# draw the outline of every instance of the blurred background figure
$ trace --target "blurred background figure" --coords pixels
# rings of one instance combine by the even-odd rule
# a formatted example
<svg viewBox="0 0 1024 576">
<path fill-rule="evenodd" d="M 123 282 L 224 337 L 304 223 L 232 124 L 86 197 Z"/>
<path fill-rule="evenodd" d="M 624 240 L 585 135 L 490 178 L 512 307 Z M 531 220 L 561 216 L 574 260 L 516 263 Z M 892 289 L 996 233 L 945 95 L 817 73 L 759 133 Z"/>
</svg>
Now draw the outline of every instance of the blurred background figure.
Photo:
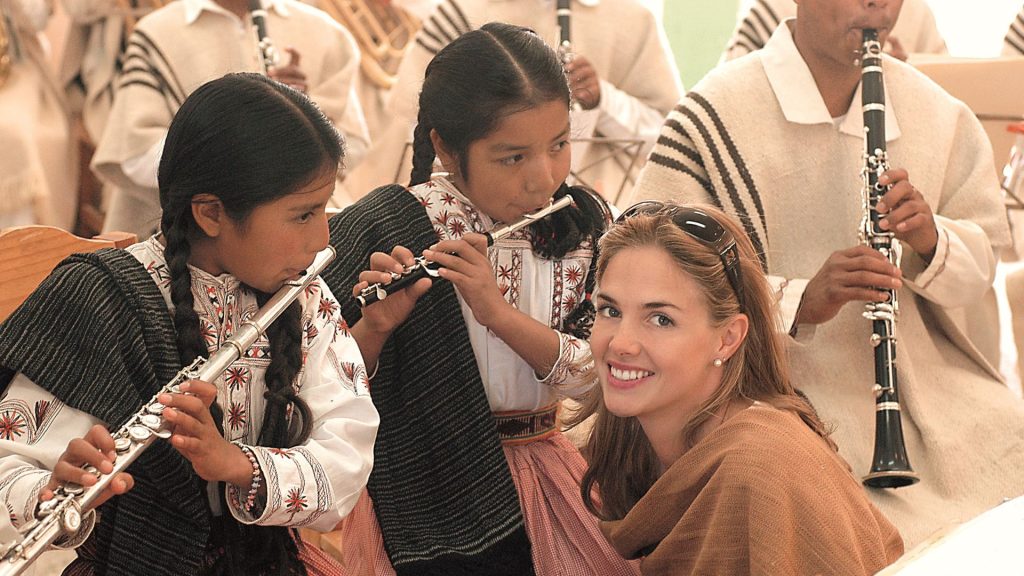
<svg viewBox="0 0 1024 576">
<path fill-rule="evenodd" d="M 266 67 L 252 22 L 248 0 L 182 0 L 173 2 L 141 19 L 128 39 L 113 105 L 91 165 L 101 178 L 117 186 L 118 191 L 111 199 L 103 229 L 133 232 L 143 238 L 153 231 L 158 213 L 156 171 L 166 129 L 181 103 L 198 85 L 232 71 L 259 71 L 311 97 L 346 138 L 346 167 L 356 164 L 369 147 L 369 136 L 354 85 L 359 63 L 359 51 L 351 34 L 322 11 L 295 0 L 265 0 L 261 5 L 265 13 L 267 34 L 279 59 Z M 260 126 L 252 126 L 252 138 L 260 137 Z"/>
<path fill-rule="evenodd" d="M 1004 40 L 1003 55 L 1017 56 L 1024 55 L 1024 7 L 1011 24 Z"/>
<path fill-rule="evenodd" d="M 0 126 L 0 227 L 39 223 L 70 229 L 75 224 L 77 166 L 71 140 L 67 105 L 50 69 L 48 43 L 42 34 L 54 6 L 46 0 L 0 0 Z"/>
<path fill-rule="evenodd" d="M 926 0 L 905 0 L 899 20 L 888 39 L 886 51 L 902 60 L 906 60 L 910 53 L 946 54 L 947 50 L 945 42 L 937 27 L 934 15 Z M 796 15 L 797 5 L 791 0 L 754 0 L 748 9 L 739 11 L 741 16 L 723 55 L 723 60 L 730 60 L 762 48 L 781 22 Z"/>
</svg>

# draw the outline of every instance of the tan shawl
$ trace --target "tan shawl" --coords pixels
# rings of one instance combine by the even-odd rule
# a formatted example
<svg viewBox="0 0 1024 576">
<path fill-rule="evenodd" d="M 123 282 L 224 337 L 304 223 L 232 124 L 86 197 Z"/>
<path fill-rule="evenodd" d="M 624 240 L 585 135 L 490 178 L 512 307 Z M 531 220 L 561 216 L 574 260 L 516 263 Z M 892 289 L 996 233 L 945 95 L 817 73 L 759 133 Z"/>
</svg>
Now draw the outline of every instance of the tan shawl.
<svg viewBox="0 0 1024 576">
<path fill-rule="evenodd" d="M 873 574 L 902 555 L 903 543 L 894 526 L 871 504 L 841 458 L 794 415 L 758 403 L 731 418 L 682 456 L 654 485 L 623 520 L 602 523 L 602 529 L 617 551 L 628 559 L 646 553 L 641 567 L 644 576 L 698 574 L 821 574 L 838 575 Z"/>
</svg>

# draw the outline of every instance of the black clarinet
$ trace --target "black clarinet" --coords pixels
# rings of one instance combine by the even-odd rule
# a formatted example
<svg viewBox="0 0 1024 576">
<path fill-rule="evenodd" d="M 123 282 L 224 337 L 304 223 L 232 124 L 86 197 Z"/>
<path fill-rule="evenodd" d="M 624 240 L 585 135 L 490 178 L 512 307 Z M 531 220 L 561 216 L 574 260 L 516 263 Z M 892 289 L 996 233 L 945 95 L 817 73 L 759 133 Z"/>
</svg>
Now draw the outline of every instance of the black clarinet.
<svg viewBox="0 0 1024 576">
<path fill-rule="evenodd" d="M 897 290 L 888 288 L 881 290 L 889 296 L 885 302 L 871 302 L 865 305 L 864 317 L 872 321 L 872 333 L 870 341 L 874 351 L 876 419 L 874 451 L 871 470 L 862 480 L 865 485 L 874 488 L 896 488 L 914 484 L 920 480 L 908 461 L 903 434 L 897 384 L 895 324 L 898 313 Z M 882 253 L 892 265 L 899 266 L 900 247 L 892 232 L 880 229 L 879 222 L 882 217 L 877 210 L 877 204 L 890 188 L 879 183 L 880 176 L 889 169 L 886 149 L 884 84 L 882 70 L 882 48 L 876 30 L 864 29 L 861 58 L 862 72 L 862 101 L 866 146 L 862 193 L 863 216 L 860 228 L 861 242 Z"/>
<path fill-rule="evenodd" d="M 268 36 L 266 21 L 267 12 L 263 8 L 260 0 L 249 0 L 249 9 L 252 22 L 257 34 L 257 43 L 264 75 L 266 75 L 269 69 L 278 65 L 279 59 L 279 54 Z"/>
<path fill-rule="evenodd" d="M 572 58 L 571 29 L 570 31 L 571 13 L 570 0 L 557 0 L 556 5 L 556 11 L 557 23 L 559 30 L 559 37 L 558 52 L 564 64 Z"/>
<path fill-rule="evenodd" d="M 384 299 L 390 294 L 409 286 L 423 278 L 439 278 L 440 265 L 421 256 L 416 258 L 414 264 L 405 267 L 401 274 L 391 272 L 391 281 L 387 283 L 380 283 L 372 284 L 361 290 L 359 295 L 355 297 L 362 308 Z M 546 207 L 524 216 L 518 221 L 485 233 L 488 246 L 492 246 L 495 241 L 573 204 L 572 196 L 566 195 Z"/>
</svg>

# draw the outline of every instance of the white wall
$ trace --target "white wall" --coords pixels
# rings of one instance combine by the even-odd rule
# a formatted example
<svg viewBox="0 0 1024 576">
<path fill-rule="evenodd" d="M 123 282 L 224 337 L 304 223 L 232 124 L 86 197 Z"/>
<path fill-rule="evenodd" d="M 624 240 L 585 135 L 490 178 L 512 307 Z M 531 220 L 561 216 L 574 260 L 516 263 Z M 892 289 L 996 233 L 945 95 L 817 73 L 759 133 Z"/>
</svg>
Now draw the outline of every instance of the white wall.
<svg viewBox="0 0 1024 576">
<path fill-rule="evenodd" d="M 927 0 L 935 14 L 939 28 L 945 39 L 952 55 L 968 57 L 991 57 L 998 56 L 1001 50 L 1003 40 L 1010 24 L 1020 10 L 1024 0 Z"/>
</svg>

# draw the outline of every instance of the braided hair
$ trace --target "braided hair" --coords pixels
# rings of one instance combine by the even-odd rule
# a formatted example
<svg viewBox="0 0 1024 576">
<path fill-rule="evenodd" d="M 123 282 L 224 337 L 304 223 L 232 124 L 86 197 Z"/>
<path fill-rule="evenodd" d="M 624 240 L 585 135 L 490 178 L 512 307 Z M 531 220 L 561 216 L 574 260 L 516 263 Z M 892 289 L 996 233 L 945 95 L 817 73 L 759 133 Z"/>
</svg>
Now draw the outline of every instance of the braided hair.
<svg viewBox="0 0 1024 576">
<path fill-rule="evenodd" d="M 564 103 L 568 111 L 571 95 L 561 58 L 530 29 L 501 23 L 489 23 L 479 29 L 463 34 L 442 49 L 428 65 L 419 99 L 418 123 L 414 131 L 412 167 L 409 186 L 427 182 L 430 178 L 436 153 L 430 134 L 433 130 L 457 158 L 462 176 L 468 178 L 468 150 L 472 143 L 485 138 L 498 127 L 501 120 L 509 115 L 555 101 Z M 574 199 L 574 207 L 562 210 L 531 225 L 533 251 L 544 258 L 559 258 L 589 239 L 596 251 L 597 241 L 610 219 L 610 211 L 599 195 L 583 187 L 563 185 L 554 193 L 554 200 L 569 194 Z M 585 338 L 594 314 L 588 299 L 567 316 L 563 329 Z M 592 288 L 593 274 L 588 275 L 588 294 Z"/>
<path fill-rule="evenodd" d="M 207 193 L 218 197 L 229 219 L 243 224 L 255 208 L 309 185 L 328 170 L 337 172 L 344 152 L 343 140 L 323 113 L 300 93 L 258 74 L 238 73 L 206 83 L 188 97 L 170 124 L 158 173 L 163 232 L 178 349 L 183 366 L 208 354 L 192 292 L 192 277 L 188 265 L 194 242 L 204 234 L 193 217 L 192 202 L 196 194 Z M 266 373 L 266 407 L 259 439 L 260 445 L 283 448 L 303 443 L 310 435 L 312 418 L 308 405 L 297 396 L 293 383 L 302 366 L 300 305 L 296 301 L 267 331 L 272 359 Z M 224 558 L 212 571 L 219 574 L 305 574 L 293 540 L 287 529 L 245 526 L 230 520 Z M 216 403 L 210 408 L 219 429 L 222 425 L 223 411 Z M 257 292 L 257 302 L 262 306 L 272 295 Z"/>
</svg>

